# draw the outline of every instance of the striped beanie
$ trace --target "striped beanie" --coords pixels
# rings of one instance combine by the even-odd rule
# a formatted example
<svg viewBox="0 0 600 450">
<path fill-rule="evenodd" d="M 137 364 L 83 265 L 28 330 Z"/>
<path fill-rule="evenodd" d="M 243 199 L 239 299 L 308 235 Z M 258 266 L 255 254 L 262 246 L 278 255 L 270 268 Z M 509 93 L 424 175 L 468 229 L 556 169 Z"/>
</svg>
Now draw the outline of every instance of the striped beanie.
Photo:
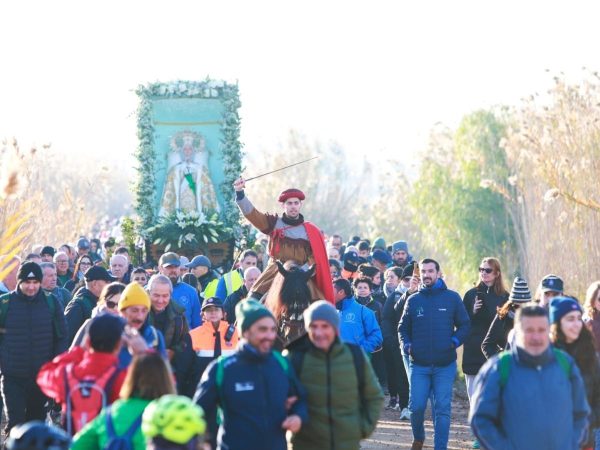
<svg viewBox="0 0 600 450">
<path fill-rule="evenodd" d="M 514 280 L 509 298 L 509 302 L 510 301 L 517 303 L 526 303 L 532 300 L 532 296 L 528 285 L 526 281 L 520 277 L 516 277 Z"/>
</svg>

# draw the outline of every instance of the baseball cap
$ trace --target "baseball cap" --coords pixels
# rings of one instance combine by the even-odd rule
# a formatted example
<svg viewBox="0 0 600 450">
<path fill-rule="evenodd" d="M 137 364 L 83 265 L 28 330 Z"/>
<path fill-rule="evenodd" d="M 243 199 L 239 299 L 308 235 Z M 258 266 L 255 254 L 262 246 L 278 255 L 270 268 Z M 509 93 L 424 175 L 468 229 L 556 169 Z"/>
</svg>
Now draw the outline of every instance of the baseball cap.
<svg viewBox="0 0 600 450">
<path fill-rule="evenodd" d="M 80 238 L 77 243 L 77 248 L 88 249 L 90 248 L 90 243 L 88 239 L 86 238 Z"/>
<path fill-rule="evenodd" d="M 541 291 L 544 292 L 554 291 L 557 292 L 563 292 L 564 288 L 563 281 L 560 277 L 550 274 L 544 277 L 541 282 Z"/>
<path fill-rule="evenodd" d="M 181 263 L 179 257 L 176 253 L 172 252 L 169 252 L 162 254 L 159 260 L 159 266 L 165 266 L 163 267 L 174 266 L 179 267 Z"/>
<path fill-rule="evenodd" d="M 212 265 L 210 261 L 206 256 L 202 255 L 198 255 L 193 258 L 191 262 L 184 267 L 191 269 L 201 266 L 203 266 L 208 267 L 210 269 Z"/>
<path fill-rule="evenodd" d="M 219 297 L 211 297 L 203 301 L 201 310 L 203 311 L 205 309 L 212 306 L 212 307 L 223 308 L 223 303 Z"/>
<path fill-rule="evenodd" d="M 92 266 L 85 272 L 84 277 L 85 281 L 91 281 L 102 280 L 108 282 L 112 282 L 117 280 L 117 278 L 111 276 L 106 269 L 100 266 Z"/>
</svg>

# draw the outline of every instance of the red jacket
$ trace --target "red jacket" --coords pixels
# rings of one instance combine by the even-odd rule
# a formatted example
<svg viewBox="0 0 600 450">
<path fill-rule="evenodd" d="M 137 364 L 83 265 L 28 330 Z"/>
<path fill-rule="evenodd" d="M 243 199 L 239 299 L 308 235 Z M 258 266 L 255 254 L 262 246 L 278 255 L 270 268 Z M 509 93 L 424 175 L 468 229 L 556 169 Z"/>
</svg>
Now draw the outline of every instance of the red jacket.
<svg viewBox="0 0 600 450">
<path fill-rule="evenodd" d="M 65 394 L 64 367 L 69 364 L 74 363 L 73 371 L 75 376 L 79 378 L 91 375 L 97 377 L 106 372 L 109 368 L 118 364 L 118 356 L 109 353 L 93 352 L 87 351 L 80 347 L 75 347 L 71 350 L 61 354 L 56 357 L 51 361 L 42 366 L 37 377 L 37 383 L 44 394 L 64 406 Z M 120 390 L 126 375 L 127 370 L 121 370 L 114 382 L 109 398 L 111 403 L 118 399 Z"/>
</svg>

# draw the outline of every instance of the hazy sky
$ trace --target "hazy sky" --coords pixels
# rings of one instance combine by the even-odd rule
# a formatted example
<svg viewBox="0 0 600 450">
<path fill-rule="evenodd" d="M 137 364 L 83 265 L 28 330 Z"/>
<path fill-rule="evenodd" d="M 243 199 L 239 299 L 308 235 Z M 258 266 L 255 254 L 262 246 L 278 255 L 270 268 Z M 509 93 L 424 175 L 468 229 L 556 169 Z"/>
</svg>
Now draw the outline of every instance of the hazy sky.
<svg viewBox="0 0 600 450">
<path fill-rule="evenodd" d="M 600 70 L 598 46 L 600 42 L 599 11 L 590 2 L 476 1 L 368 1 L 215 1 L 109 2 L 30 2 L 21 0 L 0 5 L 0 137 L 16 136 L 23 144 L 52 142 L 54 148 L 67 153 L 88 152 L 120 159 L 128 166 L 134 164 L 130 154 L 137 145 L 135 121 L 136 97 L 132 90 L 141 83 L 179 79 L 203 79 L 208 76 L 239 83 L 242 103 L 242 137 L 247 152 L 276 148 L 291 127 L 324 142 L 337 141 L 354 155 L 411 157 L 424 146 L 431 126 L 438 121 L 454 126 L 468 112 L 498 104 L 518 104 L 520 98 L 549 88 L 552 75 L 562 71 L 577 80 L 583 66 Z"/>
</svg>

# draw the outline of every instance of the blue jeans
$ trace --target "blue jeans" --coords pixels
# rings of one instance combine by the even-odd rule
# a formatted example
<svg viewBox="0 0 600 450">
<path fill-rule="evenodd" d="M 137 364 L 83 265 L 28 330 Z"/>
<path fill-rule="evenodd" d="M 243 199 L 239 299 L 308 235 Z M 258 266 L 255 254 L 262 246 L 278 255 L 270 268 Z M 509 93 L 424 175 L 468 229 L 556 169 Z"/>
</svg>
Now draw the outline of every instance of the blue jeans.
<svg viewBox="0 0 600 450">
<path fill-rule="evenodd" d="M 410 388 L 411 379 L 411 375 L 410 368 L 411 367 L 410 362 L 410 356 L 408 355 L 402 354 L 403 363 L 405 368 L 409 385 Z"/>
<path fill-rule="evenodd" d="M 457 365 L 455 361 L 444 367 L 428 366 L 420 366 L 410 362 L 410 388 L 409 409 L 411 413 L 411 424 L 414 440 L 423 442 L 425 440 L 424 415 L 428 398 L 432 393 L 432 409 L 434 420 L 434 450 L 446 450 L 449 436 L 453 384 L 456 374 Z"/>
</svg>

